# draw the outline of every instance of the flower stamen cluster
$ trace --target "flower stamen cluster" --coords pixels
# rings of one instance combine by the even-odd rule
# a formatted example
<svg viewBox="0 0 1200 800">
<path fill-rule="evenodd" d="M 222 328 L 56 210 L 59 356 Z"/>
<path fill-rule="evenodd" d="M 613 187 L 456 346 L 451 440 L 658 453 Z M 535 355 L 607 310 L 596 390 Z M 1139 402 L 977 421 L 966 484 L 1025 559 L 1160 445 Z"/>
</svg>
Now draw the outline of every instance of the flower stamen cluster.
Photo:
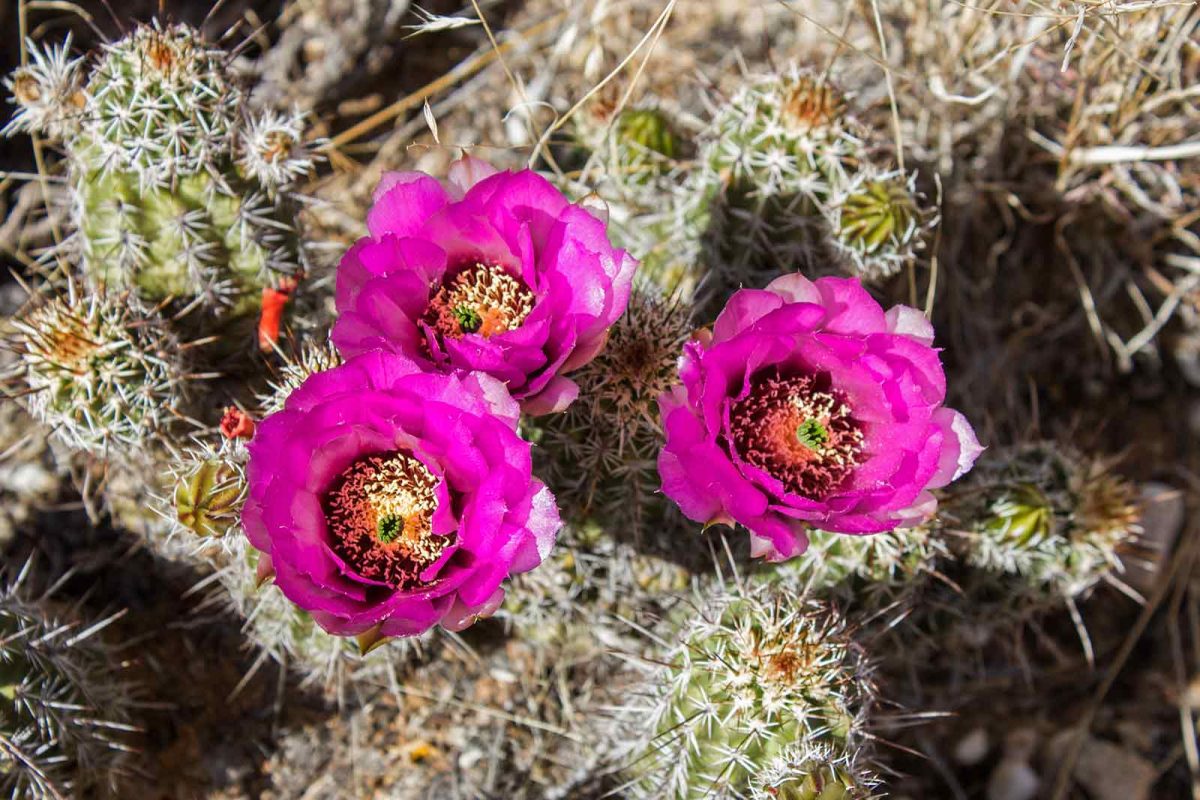
<svg viewBox="0 0 1200 800">
<path fill-rule="evenodd" d="M 779 479 L 793 492 L 818 500 L 839 487 L 862 459 L 863 433 L 851 415 L 850 407 L 829 386 L 829 375 L 798 375 L 783 377 L 776 371 L 755 378 L 749 395 L 732 406 L 730 424 L 734 446 L 743 459 Z"/>
<path fill-rule="evenodd" d="M 476 263 L 468 266 L 438 287 L 432 296 L 424 320 L 436 333 L 449 338 L 459 338 L 467 334 L 477 334 L 485 338 L 520 327 L 534 306 L 535 297 L 519 279 L 512 276 L 501 266 Z"/>
<path fill-rule="evenodd" d="M 385 457 L 374 456 L 358 459 L 335 480 L 325 495 L 323 503 L 330 532 L 332 549 L 366 578 L 383 582 L 395 588 L 410 588 L 421 583 L 421 571 L 438 559 L 454 537 L 433 535 L 432 516 L 437 507 L 436 490 L 439 481 L 421 462 L 408 453 L 398 452 Z"/>
</svg>

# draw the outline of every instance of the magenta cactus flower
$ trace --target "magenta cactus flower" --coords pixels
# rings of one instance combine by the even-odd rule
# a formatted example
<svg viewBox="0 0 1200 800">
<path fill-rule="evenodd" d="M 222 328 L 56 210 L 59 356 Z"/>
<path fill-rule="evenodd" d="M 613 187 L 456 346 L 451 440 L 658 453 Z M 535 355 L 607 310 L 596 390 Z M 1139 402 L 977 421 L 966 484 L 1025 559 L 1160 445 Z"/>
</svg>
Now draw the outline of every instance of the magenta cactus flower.
<svg viewBox="0 0 1200 800">
<path fill-rule="evenodd" d="M 765 290 L 746 289 L 735 292 L 708 335 L 686 344 L 680 363 L 681 385 L 658 398 L 667 440 L 658 460 L 663 492 L 693 521 L 742 525 L 750 531 L 753 554 L 777 561 L 798 555 L 807 547 L 806 527 L 853 534 L 880 532 L 921 523 L 937 510 L 931 490 L 945 485 L 968 471 L 982 449 L 964 415 L 943 406 L 946 385 L 931 326 L 919 311 L 902 305 L 884 311 L 855 279 L 824 278 L 813 282 L 795 273 L 774 280 Z"/>
<path fill-rule="evenodd" d="M 331 634 L 401 636 L 418 634 L 437 624 L 456 631 L 493 612 L 504 598 L 501 584 L 509 575 L 534 569 L 550 551 L 561 523 L 553 496 L 532 474 L 530 446 L 515 433 L 519 409 L 500 382 L 486 375 L 428 373 L 411 359 L 376 351 L 310 377 L 287 399 L 284 409 L 261 420 L 249 445 L 248 496 L 241 519 L 250 542 L 260 551 L 260 572 L 273 575 L 280 590 Z"/>
<path fill-rule="evenodd" d="M 565 410 L 579 390 L 565 374 L 591 360 L 603 346 L 608 329 L 627 308 L 636 260 L 609 243 L 605 223 L 581 206 L 569 202 L 555 187 L 532 171 L 500 172 L 480 159 L 465 157 L 452 165 L 445 183 L 419 172 L 384 174 L 367 221 L 370 235 L 357 242 L 343 257 L 337 274 L 336 303 L 339 316 L 331 334 L 334 342 L 347 357 L 375 349 L 401 353 L 433 369 L 482 371 L 502 381 L 528 414 Z"/>
</svg>

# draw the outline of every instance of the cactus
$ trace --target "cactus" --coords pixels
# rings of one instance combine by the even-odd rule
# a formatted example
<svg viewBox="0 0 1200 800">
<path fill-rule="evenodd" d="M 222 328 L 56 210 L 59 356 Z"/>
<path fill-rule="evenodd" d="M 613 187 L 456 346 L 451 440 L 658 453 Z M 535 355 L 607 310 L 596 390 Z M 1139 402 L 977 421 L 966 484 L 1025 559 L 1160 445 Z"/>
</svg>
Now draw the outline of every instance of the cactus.
<svg viewBox="0 0 1200 800">
<path fill-rule="evenodd" d="M 575 139 L 583 149 L 601 156 L 608 177 L 619 185 L 629 184 L 630 188 L 646 183 L 656 175 L 667 170 L 672 161 L 682 156 L 687 144 L 671 116 L 656 101 L 643 99 L 636 104 L 617 110 L 626 90 L 623 84 L 616 82 L 605 87 L 573 118 Z"/>
<path fill-rule="evenodd" d="M 750 783 L 750 800 L 869 800 L 880 796 L 874 791 L 879 781 L 855 762 L 853 756 L 836 756 L 826 747 L 801 745 L 788 748 Z"/>
<path fill-rule="evenodd" d="M 500 614 L 523 638 L 545 643 L 560 643 L 575 636 L 594 637 L 599 627 L 618 617 L 635 621 L 645 614 L 657 614 L 674 602 L 678 594 L 687 588 L 691 580 L 689 572 L 681 566 L 615 541 L 593 522 L 568 527 L 561 532 L 555 549 L 539 569 L 511 577 Z"/>
<path fill-rule="evenodd" d="M 297 388 L 311 375 L 338 366 L 342 363 L 342 358 L 332 344 L 327 341 L 320 344 L 308 342 L 302 345 L 294 355 L 282 354 L 283 362 L 275 379 L 270 385 L 269 390 L 258 397 L 259 412 L 263 416 L 282 410 L 290 393 Z"/>
<path fill-rule="evenodd" d="M 572 375 L 580 387 L 579 399 L 564 413 L 550 418 L 542 425 L 540 454 L 545 457 L 545 474 L 562 508 L 571 515 L 592 517 L 613 528 L 642 526 L 645 515 L 656 511 L 660 481 L 657 470 L 657 456 L 663 441 L 656 398 L 677 382 L 677 361 L 683 345 L 693 335 L 689 308 L 677 300 L 663 298 L 649 286 L 636 287 L 625 315 L 612 327 L 605 349 L 592 362 Z"/>
<path fill-rule="evenodd" d="M 213 537 L 219 538 L 231 533 L 237 533 L 241 509 L 246 497 L 246 486 L 243 461 L 222 452 L 211 450 L 202 451 L 180 461 L 181 471 L 176 475 L 173 495 L 175 518 L 183 529 L 201 538 Z"/>
<path fill-rule="evenodd" d="M 970 565 L 990 573 L 1015 576 L 1030 597 L 1073 598 L 1084 594 L 1102 580 L 1115 580 L 1120 566 L 1119 553 L 1133 546 L 1139 534 L 1135 487 L 1112 474 L 1108 465 L 1048 441 L 1015 447 L 984 458 L 962 491 L 962 499 L 950 503 L 948 510 L 969 528 L 965 558 Z"/>
<path fill-rule="evenodd" d="M 179 552 L 205 562 L 216 571 L 215 584 L 201 605 L 224 607 L 245 620 L 243 631 L 250 643 L 260 651 L 247 679 L 269 659 L 298 672 L 302 686 L 315 686 L 344 701 L 349 691 L 399 685 L 399 675 L 404 666 L 420 657 L 436 633 L 413 639 L 369 640 L 334 636 L 323 631 L 307 613 L 293 604 L 271 582 L 272 572 L 260 568 L 258 551 L 250 546 L 239 525 L 242 506 L 246 498 L 245 467 L 248 452 L 240 440 L 227 440 L 219 447 L 197 445 L 179 455 L 174 470 L 175 484 L 165 513 L 175 522 L 169 553 Z M 213 584 L 214 580 L 207 577 L 201 585 Z"/>
<path fill-rule="evenodd" d="M 794 753 L 795 749 L 824 748 L 836 758 L 865 759 L 863 730 L 873 694 L 863 655 L 848 638 L 844 623 L 821 604 L 804 597 L 772 597 L 759 590 L 740 590 L 720 597 L 679 633 L 672 653 L 655 661 L 661 664 L 652 693 L 650 720 L 638 720 L 651 736 L 630 768 L 635 774 L 635 796 L 661 798 L 742 798 L 778 759 Z"/>
<path fill-rule="evenodd" d="M 242 535 L 230 535 L 223 540 L 225 561 L 218 571 L 219 587 L 210 597 L 210 602 L 227 606 L 245 620 L 243 631 L 250 643 L 260 651 L 246 681 L 268 658 L 298 673 L 301 686 L 321 689 L 343 704 L 349 694 L 383 688 L 397 689 L 401 684 L 400 676 L 405 668 L 422 657 L 437 640 L 438 634 L 434 630 L 419 637 L 373 640 L 366 636 L 357 638 L 331 635 L 319 627 L 309 614 L 288 600 L 278 588 L 270 584 L 270 574 L 259 571 L 259 554 Z"/>
<path fill-rule="evenodd" d="M 939 562 L 949 556 L 948 549 L 932 525 L 866 535 L 852 535 L 813 530 L 808 531 L 809 546 L 804 554 L 768 568 L 766 575 L 768 580 L 782 580 L 786 585 L 825 595 L 830 594 L 858 608 L 874 611 L 903 601 L 920 588 L 924 579 L 936 569 Z"/>
<path fill-rule="evenodd" d="M 76 796 L 88 790 L 103 795 L 116 794 L 122 780 L 127 777 L 131 735 L 137 730 L 130 725 L 130 685 L 122 679 L 121 665 L 99 635 L 116 617 L 109 617 L 82 629 L 77 622 L 60 619 L 48 610 L 46 598 L 31 598 L 24 587 L 30 573 L 29 561 L 18 574 L 0 587 L 0 796 L 38 800 Z"/>
<path fill-rule="evenodd" d="M 669 118 L 659 108 L 629 108 L 621 112 L 616 121 L 617 139 L 620 145 L 631 148 L 631 160 L 636 161 L 638 157 L 652 159 L 659 157 L 672 160 L 677 157 L 681 149 L 681 144 Z"/>
<path fill-rule="evenodd" d="M 17 107 L 10 122 L 0 133 L 7 135 L 24 132 L 43 133 L 57 140 L 63 139 L 80 123 L 86 102 L 82 89 L 82 59 L 69 58 L 71 40 L 69 35 L 60 46 L 41 49 L 29 41 L 27 48 L 34 61 L 19 68 L 2 82 L 12 96 L 12 101 Z"/>
<path fill-rule="evenodd" d="M 112 297 L 96 294 L 85 300 L 75 296 L 49 300 L 13 322 L 20 337 L 15 348 L 21 357 L 18 366 L 29 389 L 23 399 L 31 414 L 73 447 L 104 455 L 110 450 L 138 450 L 163 433 L 178 415 L 187 375 L 179 343 L 156 314 L 131 297 Z"/>
<path fill-rule="evenodd" d="M 829 204 L 831 239 L 835 248 L 852 267 L 852 272 L 865 278 L 883 277 L 896 273 L 907 263 L 911 261 L 928 213 L 921 208 L 915 184 L 915 174 L 906 175 L 899 171 L 879 172 L 865 168 L 844 187 L 840 187 Z"/>
<path fill-rule="evenodd" d="M 931 217 L 914 188 L 914 176 L 896 170 L 884 171 L 874 162 L 870 145 L 856 121 L 847 112 L 844 98 L 828 81 L 793 66 L 788 72 L 751 79 L 716 114 L 701 143 L 696 167 L 682 184 L 664 230 L 673 243 L 665 249 L 667 260 L 675 264 L 702 263 L 715 273 L 714 292 L 741 285 L 759 285 L 782 272 L 825 268 L 828 262 L 840 262 L 845 269 L 867 281 L 885 278 L 913 259 Z"/>
<path fill-rule="evenodd" d="M 65 149 L 73 193 L 72 214 L 77 249 L 88 281 L 94 288 L 125 289 L 154 304 L 172 299 L 238 315 L 258 309 L 263 290 L 286 286 L 303 272 L 303 252 L 293 226 L 298 202 L 289 185 L 310 168 L 312 161 L 300 143 L 300 119 L 251 112 L 229 69 L 226 55 L 207 47 L 197 31 L 184 25 L 164 25 L 140 26 L 120 40 L 107 46 L 83 79 L 77 62 L 66 62 L 65 47 L 36 53 L 34 67 L 18 71 L 9 81 L 21 110 L 12 130 L 34 130 L 57 138 Z M 63 97 L 47 109 L 41 97 Z"/>
</svg>

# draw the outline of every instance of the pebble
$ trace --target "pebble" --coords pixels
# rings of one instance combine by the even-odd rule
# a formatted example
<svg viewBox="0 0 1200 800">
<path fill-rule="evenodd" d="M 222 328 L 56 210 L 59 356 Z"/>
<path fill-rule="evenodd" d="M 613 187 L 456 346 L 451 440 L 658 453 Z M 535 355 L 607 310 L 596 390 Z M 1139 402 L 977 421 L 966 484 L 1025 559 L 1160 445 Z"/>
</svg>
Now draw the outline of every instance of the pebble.
<svg viewBox="0 0 1200 800">
<path fill-rule="evenodd" d="M 1157 775 L 1154 765 L 1137 754 L 1112 743 L 1089 736 L 1084 744 L 1074 771 L 1077 782 L 1085 788 L 1092 800 L 1149 800 Z"/>
<path fill-rule="evenodd" d="M 962 737 L 954 748 L 953 755 L 956 762 L 964 766 L 974 766 L 982 762 L 986 757 L 990 748 L 988 733 L 983 726 L 975 728 Z"/>
<path fill-rule="evenodd" d="M 1078 759 L 1073 770 L 1074 781 L 1085 790 L 1090 800 L 1150 800 L 1152 790 L 1158 774 L 1152 763 L 1131 750 L 1109 741 L 1087 735 L 1080 749 Z M 1050 741 L 1043 754 L 1047 765 L 1057 766 L 1066 755 L 1077 731 L 1066 728 Z"/>
<path fill-rule="evenodd" d="M 1033 800 L 1037 795 L 1040 784 L 1040 777 L 1027 762 L 1007 758 L 1002 759 L 993 771 L 987 784 L 986 795 L 987 800 Z"/>
<path fill-rule="evenodd" d="M 1023 728 L 1012 731 L 1006 736 L 1004 746 L 1004 755 L 990 775 L 986 791 L 986 800 L 1033 800 L 1037 795 L 1041 782 L 1039 775 L 1029 763 L 1037 744 L 1037 734 L 1033 729 Z"/>
</svg>

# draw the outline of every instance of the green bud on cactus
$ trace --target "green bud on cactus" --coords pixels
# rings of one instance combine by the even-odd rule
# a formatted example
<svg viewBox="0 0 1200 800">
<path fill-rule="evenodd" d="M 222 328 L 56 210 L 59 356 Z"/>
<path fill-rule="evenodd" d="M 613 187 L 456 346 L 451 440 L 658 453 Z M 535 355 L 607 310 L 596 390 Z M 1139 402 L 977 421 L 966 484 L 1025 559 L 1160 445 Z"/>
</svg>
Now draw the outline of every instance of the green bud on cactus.
<svg viewBox="0 0 1200 800">
<path fill-rule="evenodd" d="M 56 434 L 74 447 L 103 455 L 111 449 L 138 449 L 163 432 L 175 418 L 187 374 L 178 342 L 158 315 L 131 298 L 94 295 L 87 299 L 59 297 L 40 305 L 14 322 L 19 335 L 17 346 L 28 390 L 23 400 L 33 416 L 54 429 Z"/>
<path fill-rule="evenodd" d="M 222 537 L 239 524 L 241 508 L 246 496 L 245 478 L 240 464 L 233 461 L 214 457 L 196 461 L 189 470 L 178 476 L 174 492 L 174 507 L 177 521 L 186 529 L 201 537 Z"/>
<path fill-rule="evenodd" d="M 966 557 L 969 564 L 994 573 L 1019 576 L 1029 593 L 1071 598 L 1085 593 L 1101 579 L 1117 580 L 1121 552 L 1134 546 L 1140 531 L 1135 487 L 1113 474 L 1108 464 L 1081 455 L 1054 443 L 1045 442 L 986 453 L 959 495 L 948 502 L 948 510 L 971 529 Z"/>
<path fill-rule="evenodd" d="M 1053 526 L 1053 509 L 1048 500 L 1035 486 L 1026 484 L 1007 487 L 993 502 L 988 516 L 981 522 L 981 534 L 989 540 L 1007 547 L 1022 548 L 1036 548 L 1052 536 Z"/>
<path fill-rule="evenodd" d="M 680 144 L 668 118 L 661 110 L 650 108 L 636 108 L 623 110 L 616 121 L 617 135 L 621 143 L 641 150 L 644 153 L 656 154 L 667 159 L 675 159 L 680 149 Z"/>
<path fill-rule="evenodd" d="M 865 171 L 860 179 L 847 188 L 835 206 L 834 244 L 850 259 L 856 273 L 865 278 L 879 278 L 893 274 L 912 258 L 927 213 L 920 207 L 912 176 L 897 172 L 873 176 Z"/>
</svg>

